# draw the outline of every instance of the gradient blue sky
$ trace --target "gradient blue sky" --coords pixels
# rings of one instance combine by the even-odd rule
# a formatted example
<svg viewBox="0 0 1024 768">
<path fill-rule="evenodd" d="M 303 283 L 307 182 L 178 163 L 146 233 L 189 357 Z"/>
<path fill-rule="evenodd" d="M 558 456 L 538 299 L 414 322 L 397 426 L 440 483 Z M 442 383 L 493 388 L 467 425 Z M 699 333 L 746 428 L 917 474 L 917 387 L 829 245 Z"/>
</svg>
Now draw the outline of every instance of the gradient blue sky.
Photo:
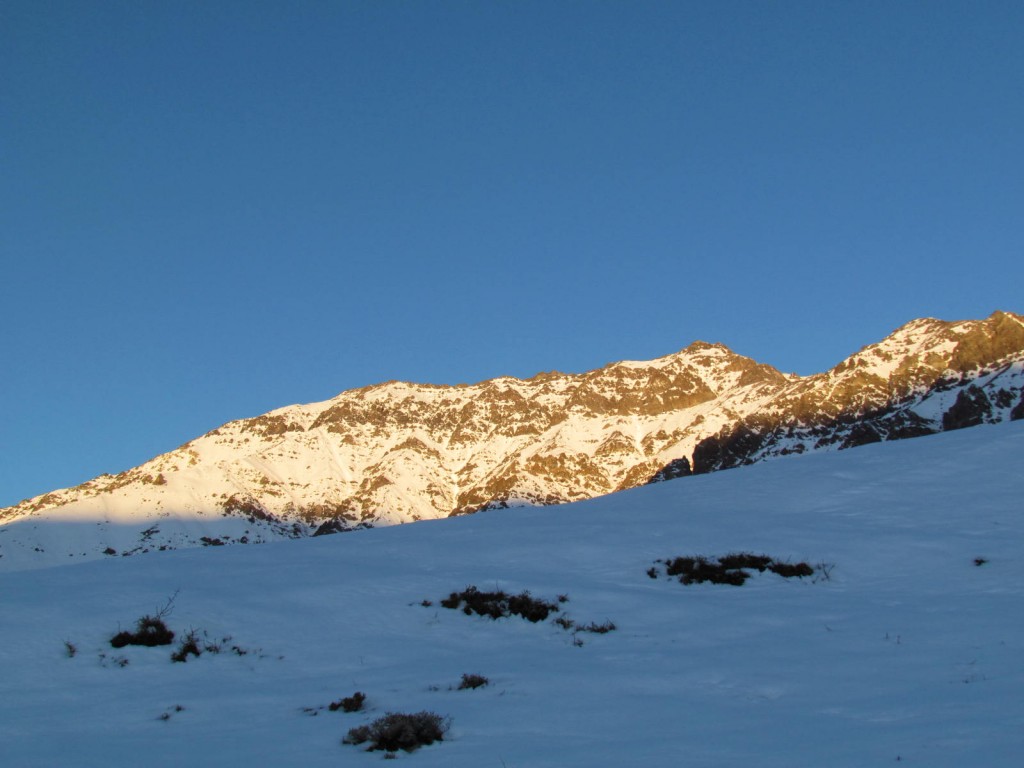
<svg viewBox="0 0 1024 768">
<path fill-rule="evenodd" d="M 578 373 L 618 359 L 646 359 L 671 353 L 698 339 L 717 341 L 788 372 L 816 373 L 916 316 L 966 319 L 1024 307 L 1024 2 L 640 2 L 62 2 L 7 0 L 0 5 L 0 505 L 133 466 L 226 422 L 391 378 L 453 384 L 554 369 Z"/>
</svg>

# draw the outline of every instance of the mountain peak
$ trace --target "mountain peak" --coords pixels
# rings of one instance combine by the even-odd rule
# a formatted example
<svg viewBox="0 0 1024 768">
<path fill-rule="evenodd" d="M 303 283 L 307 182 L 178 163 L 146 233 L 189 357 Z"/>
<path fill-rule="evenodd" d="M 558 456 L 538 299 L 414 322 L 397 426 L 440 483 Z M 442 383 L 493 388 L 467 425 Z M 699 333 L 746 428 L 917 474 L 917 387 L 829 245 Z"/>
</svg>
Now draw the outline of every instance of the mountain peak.
<svg viewBox="0 0 1024 768">
<path fill-rule="evenodd" d="M 704 351 L 713 349 L 722 350 L 722 351 L 732 353 L 732 350 L 725 345 L 720 343 L 710 343 L 700 340 L 696 340 L 683 349 L 682 352 L 690 353 Z"/>
<path fill-rule="evenodd" d="M 678 352 L 652 361 L 622 361 L 580 374 L 544 372 L 527 379 L 500 377 L 470 385 L 448 386 L 391 381 L 344 392 L 324 402 L 280 408 L 257 417 L 230 422 L 132 470 L 31 499 L 0 511 L 0 523 L 56 515 L 96 525 L 98 530 L 134 530 L 132 544 L 104 545 L 121 553 L 193 545 L 202 539 L 237 543 L 458 515 L 499 507 L 552 504 L 588 498 L 654 481 L 816 450 L 836 449 L 1024 416 L 1024 324 L 1017 315 L 998 311 L 985 320 L 949 322 L 928 318 L 912 321 L 826 372 L 807 377 L 787 375 L 718 344 L 697 341 Z"/>
</svg>

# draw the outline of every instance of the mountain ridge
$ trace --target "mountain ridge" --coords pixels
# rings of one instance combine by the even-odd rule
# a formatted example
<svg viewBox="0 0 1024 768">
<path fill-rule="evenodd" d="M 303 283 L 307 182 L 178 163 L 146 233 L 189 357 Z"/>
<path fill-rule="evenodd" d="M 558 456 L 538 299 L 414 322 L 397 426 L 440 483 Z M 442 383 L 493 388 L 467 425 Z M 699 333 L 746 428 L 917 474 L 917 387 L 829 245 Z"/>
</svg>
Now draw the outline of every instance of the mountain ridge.
<svg viewBox="0 0 1024 768">
<path fill-rule="evenodd" d="M 44 494 L 0 511 L 0 529 L 45 518 L 96 522 L 104 550 L 122 554 L 208 543 L 245 543 L 466 514 L 499 507 L 552 504 L 585 499 L 652 482 L 728 468 L 788 455 L 909 437 L 1024 416 L 1024 317 L 997 311 L 985 320 L 951 321 L 923 318 L 905 324 L 881 341 L 864 347 L 827 371 L 806 377 L 790 374 L 738 354 L 722 344 L 696 341 L 678 352 L 649 361 L 620 361 L 576 375 L 545 371 L 525 380 L 507 376 L 454 386 L 392 381 L 346 391 L 322 402 L 286 406 L 255 417 L 230 422 L 119 475 L 104 475 L 77 486 Z M 133 540 L 110 544 L 106 529 L 128 522 L 142 527 Z M 209 535 L 175 529 L 174 519 L 194 522 Z M 0 539 L 0 565 L 12 551 L 12 536 Z M 48 547 L 44 542 L 27 540 L 20 545 L 23 554 Z"/>
</svg>

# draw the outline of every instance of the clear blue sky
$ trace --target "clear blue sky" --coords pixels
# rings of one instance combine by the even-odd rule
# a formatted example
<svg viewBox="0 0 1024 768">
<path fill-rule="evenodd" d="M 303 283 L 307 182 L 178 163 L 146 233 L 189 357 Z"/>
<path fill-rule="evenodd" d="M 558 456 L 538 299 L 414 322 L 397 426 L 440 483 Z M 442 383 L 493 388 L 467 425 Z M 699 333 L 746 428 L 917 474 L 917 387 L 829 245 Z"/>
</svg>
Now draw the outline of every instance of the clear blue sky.
<svg viewBox="0 0 1024 768">
<path fill-rule="evenodd" d="M 718 342 L 787 371 L 817 373 L 918 315 L 959 319 L 1024 308 L 1024 5 L 1015 2 L 639 2 L 61 2 L 5 0 L 0 15 L 0 505 L 130 467 L 231 420 L 392 378 L 451 384 L 556 369 L 578 373 L 618 359 L 645 359 L 671 353 L 698 339 Z"/>
</svg>

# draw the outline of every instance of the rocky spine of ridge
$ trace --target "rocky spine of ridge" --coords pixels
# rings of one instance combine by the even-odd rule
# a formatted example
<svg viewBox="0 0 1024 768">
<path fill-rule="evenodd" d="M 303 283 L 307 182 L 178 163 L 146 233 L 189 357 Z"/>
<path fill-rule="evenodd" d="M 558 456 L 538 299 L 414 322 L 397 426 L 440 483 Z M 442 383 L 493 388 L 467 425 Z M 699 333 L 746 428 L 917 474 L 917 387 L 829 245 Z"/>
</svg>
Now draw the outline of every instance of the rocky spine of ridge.
<svg viewBox="0 0 1024 768">
<path fill-rule="evenodd" d="M 998 311 L 984 321 L 946 322 L 933 319 L 914 320 L 877 344 L 866 347 L 826 373 L 804 378 L 781 391 L 767 407 L 726 426 L 696 446 L 691 459 L 694 473 L 717 471 L 789 454 L 834 448 L 842 449 L 874 442 L 922 436 L 948 430 L 1024 418 L 1024 317 Z"/>
<path fill-rule="evenodd" d="M 679 353 L 648 362 L 620 362 L 583 374 L 542 373 L 526 381 L 508 377 L 453 387 L 392 382 L 345 392 L 323 403 L 285 407 L 254 418 L 232 422 L 132 470 L 31 499 L 0 511 L 0 524 L 57 518 L 112 527 L 146 524 L 130 547 L 107 547 L 121 554 L 213 542 L 246 543 L 472 513 L 497 507 L 550 504 L 583 499 L 647 483 L 747 464 L 786 455 L 908 437 L 1024 416 L 1024 317 L 998 312 L 983 321 L 916 320 L 822 374 L 806 377 L 787 375 L 715 344 L 696 342 Z M 199 537 L 172 521 L 190 520 L 210 535 Z"/>
<path fill-rule="evenodd" d="M 646 482 L 678 454 L 680 443 L 691 448 L 707 431 L 703 425 L 721 401 L 742 408 L 749 399 L 763 399 L 789 379 L 778 371 L 733 353 L 723 346 L 697 342 L 678 354 L 647 363 L 622 362 L 580 375 L 546 373 L 527 380 L 501 378 L 470 386 L 448 387 L 392 382 L 346 392 L 324 403 L 289 407 L 225 425 L 169 453 L 117 476 L 103 476 L 78 487 L 41 496 L 4 511 L 34 514 L 50 509 L 87 507 L 102 499 L 104 509 L 133 506 L 174 513 L 222 513 L 260 520 L 292 521 L 316 526 L 330 520 L 339 527 L 443 517 L 514 504 L 550 504 L 595 496 Z"/>
</svg>

